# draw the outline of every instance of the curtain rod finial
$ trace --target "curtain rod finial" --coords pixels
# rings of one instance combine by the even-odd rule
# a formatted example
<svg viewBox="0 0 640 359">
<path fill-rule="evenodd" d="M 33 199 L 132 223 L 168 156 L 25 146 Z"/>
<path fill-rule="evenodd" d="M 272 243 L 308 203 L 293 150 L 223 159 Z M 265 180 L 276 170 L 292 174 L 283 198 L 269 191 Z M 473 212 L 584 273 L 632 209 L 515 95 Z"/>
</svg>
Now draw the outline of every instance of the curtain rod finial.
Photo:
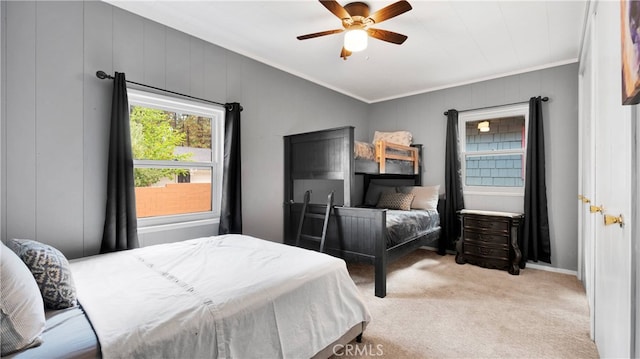
<svg viewBox="0 0 640 359">
<path fill-rule="evenodd" d="M 110 76 L 103 71 L 102 72 L 101 70 L 96 72 L 96 76 L 101 79 L 110 78 L 112 77 Z"/>
</svg>

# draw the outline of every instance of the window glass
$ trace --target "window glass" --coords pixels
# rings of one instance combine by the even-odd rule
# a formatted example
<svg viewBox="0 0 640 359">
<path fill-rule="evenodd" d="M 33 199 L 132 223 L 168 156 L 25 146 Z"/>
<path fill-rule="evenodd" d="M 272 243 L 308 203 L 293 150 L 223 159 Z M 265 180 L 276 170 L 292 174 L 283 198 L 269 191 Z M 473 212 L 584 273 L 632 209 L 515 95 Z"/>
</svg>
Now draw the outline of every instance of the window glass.
<svg viewBox="0 0 640 359">
<path fill-rule="evenodd" d="M 486 119 L 466 122 L 465 139 L 466 156 L 465 161 L 465 185 L 472 186 L 524 187 L 523 157 L 524 143 L 525 120 L 524 115 L 506 118 Z M 494 154 L 502 151 L 505 154 Z"/>
<path fill-rule="evenodd" d="M 526 135 L 526 131 L 528 120 L 528 104 L 521 104 L 460 113 L 459 118 L 459 131 L 461 142 L 461 152 L 463 168 L 463 188 L 465 192 L 510 192 L 522 194 L 524 190 Z"/>
<path fill-rule="evenodd" d="M 150 168 L 134 168 L 134 177 L 138 178 L 148 176 L 143 173 L 153 171 L 157 172 L 166 171 L 171 171 L 172 175 L 165 176 L 150 185 L 141 185 L 137 184 L 135 189 L 137 214 L 138 218 L 144 218 L 194 213 L 212 212 L 212 191 L 211 170 L 199 168 L 160 169 Z"/>
<path fill-rule="evenodd" d="M 222 177 L 221 161 L 222 151 L 222 126 L 224 113 L 221 108 L 200 103 L 129 89 L 130 119 L 131 138 L 134 162 L 134 176 L 136 199 L 136 207 L 139 224 L 146 225 L 164 224 L 219 217 L 221 181 Z"/>
</svg>

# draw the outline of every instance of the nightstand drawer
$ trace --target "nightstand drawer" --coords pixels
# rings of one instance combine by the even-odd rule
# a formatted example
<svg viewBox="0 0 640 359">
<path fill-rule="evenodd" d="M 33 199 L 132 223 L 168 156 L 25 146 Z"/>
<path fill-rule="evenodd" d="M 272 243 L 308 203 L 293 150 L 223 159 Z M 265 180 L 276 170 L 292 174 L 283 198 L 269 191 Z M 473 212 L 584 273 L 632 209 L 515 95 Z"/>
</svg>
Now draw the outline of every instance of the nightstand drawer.
<svg viewBox="0 0 640 359">
<path fill-rule="evenodd" d="M 501 235 L 503 234 L 494 234 L 490 233 L 473 231 L 465 229 L 464 234 L 465 243 L 467 241 L 471 241 L 492 244 L 500 244 L 506 247 L 509 242 L 509 237 L 507 234 Z"/>
<path fill-rule="evenodd" d="M 508 247 L 496 246 L 488 246 L 478 245 L 469 242 L 465 242 L 464 245 L 463 252 L 465 256 L 469 255 L 500 260 L 509 261 L 509 251 Z"/>
<path fill-rule="evenodd" d="M 464 228 L 472 228 L 475 230 L 479 229 L 495 231 L 508 232 L 510 225 L 508 221 L 492 220 L 488 220 L 478 219 L 474 217 L 464 217 Z"/>
</svg>

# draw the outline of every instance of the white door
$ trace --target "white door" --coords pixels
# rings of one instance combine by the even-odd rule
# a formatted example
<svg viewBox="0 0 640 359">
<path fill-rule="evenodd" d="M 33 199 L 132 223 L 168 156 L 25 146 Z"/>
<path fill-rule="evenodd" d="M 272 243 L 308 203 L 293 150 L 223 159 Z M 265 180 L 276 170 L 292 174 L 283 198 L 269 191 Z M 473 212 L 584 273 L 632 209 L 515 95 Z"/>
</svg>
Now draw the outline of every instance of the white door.
<svg viewBox="0 0 640 359">
<path fill-rule="evenodd" d="M 604 220 L 605 215 L 630 219 L 631 212 L 632 145 L 631 106 L 621 106 L 620 17 L 620 2 L 600 1 L 597 5 L 594 21 L 595 33 L 592 43 L 596 55 L 593 59 L 596 72 L 594 85 L 595 91 L 595 123 L 594 128 L 596 137 L 595 170 L 595 193 L 592 203 L 604 207 L 602 214 L 592 214 L 595 218 L 595 250 L 594 301 L 595 341 L 602 358 L 629 358 L 632 354 L 632 324 L 631 273 L 632 240 L 630 226 L 605 225 Z"/>
</svg>

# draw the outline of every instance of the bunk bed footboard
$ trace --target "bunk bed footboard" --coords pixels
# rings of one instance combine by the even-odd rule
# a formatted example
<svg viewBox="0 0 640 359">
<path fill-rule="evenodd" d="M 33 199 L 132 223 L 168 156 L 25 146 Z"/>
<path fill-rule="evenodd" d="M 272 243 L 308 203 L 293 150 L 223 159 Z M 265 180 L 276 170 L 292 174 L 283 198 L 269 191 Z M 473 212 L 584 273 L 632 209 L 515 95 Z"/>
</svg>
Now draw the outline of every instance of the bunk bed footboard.
<svg viewBox="0 0 640 359">
<path fill-rule="evenodd" d="M 336 225 L 342 244 L 346 250 L 346 256 L 355 251 L 358 255 L 351 260 L 360 262 L 363 256 L 370 258 L 369 263 L 374 265 L 375 294 L 378 297 L 386 297 L 386 281 L 388 258 L 387 259 L 386 236 L 386 209 L 361 208 L 343 207 L 334 207 L 334 211 L 336 219 Z M 346 260 L 349 261 L 349 257 L 342 257 Z"/>
<path fill-rule="evenodd" d="M 375 295 L 383 298 L 386 294 L 387 253 L 386 242 L 386 209 L 381 209 L 335 206 L 328 226 L 324 252 L 331 255 L 341 258 L 350 263 L 361 263 L 373 265 L 375 269 Z M 302 203 L 291 203 L 287 205 L 290 219 L 285 229 L 285 243 L 295 246 L 297 225 L 299 221 L 302 208 Z M 302 233 L 320 233 L 322 229 L 322 221 L 305 221 Z M 326 205 L 314 204 L 308 204 L 307 213 L 317 213 L 322 214 L 326 209 Z M 319 250 L 319 244 L 309 240 L 300 239 L 300 246 L 308 249 Z"/>
<path fill-rule="evenodd" d="M 335 206 L 331 215 L 325 242 L 325 253 L 341 258 L 350 263 L 362 263 L 374 266 L 375 295 L 382 298 L 386 296 L 386 280 L 388 264 L 423 246 L 433 245 L 439 238 L 441 231 L 440 225 L 428 232 L 416 235 L 392 247 L 387 248 L 386 231 L 386 209 Z M 302 203 L 292 203 L 288 205 L 291 220 L 286 228 L 285 243 L 295 245 L 297 226 L 302 208 Z M 323 221 L 319 220 L 314 222 L 306 220 L 303 229 L 303 233 L 321 233 Z M 309 204 L 306 210 L 310 213 L 324 214 L 327 205 Z M 300 239 L 300 246 L 308 249 L 319 250 L 319 243 L 308 240 Z"/>
<path fill-rule="evenodd" d="M 360 262 L 374 265 L 375 295 L 381 298 L 386 297 L 386 280 L 388 269 L 388 265 L 398 259 L 403 257 L 421 247 L 431 245 L 437 241 L 441 232 L 441 227 L 437 227 L 409 238 L 401 243 L 387 248 L 386 209 L 339 207 L 334 207 L 335 226 L 342 248 L 328 253 L 342 257 L 348 262 Z"/>
</svg>

